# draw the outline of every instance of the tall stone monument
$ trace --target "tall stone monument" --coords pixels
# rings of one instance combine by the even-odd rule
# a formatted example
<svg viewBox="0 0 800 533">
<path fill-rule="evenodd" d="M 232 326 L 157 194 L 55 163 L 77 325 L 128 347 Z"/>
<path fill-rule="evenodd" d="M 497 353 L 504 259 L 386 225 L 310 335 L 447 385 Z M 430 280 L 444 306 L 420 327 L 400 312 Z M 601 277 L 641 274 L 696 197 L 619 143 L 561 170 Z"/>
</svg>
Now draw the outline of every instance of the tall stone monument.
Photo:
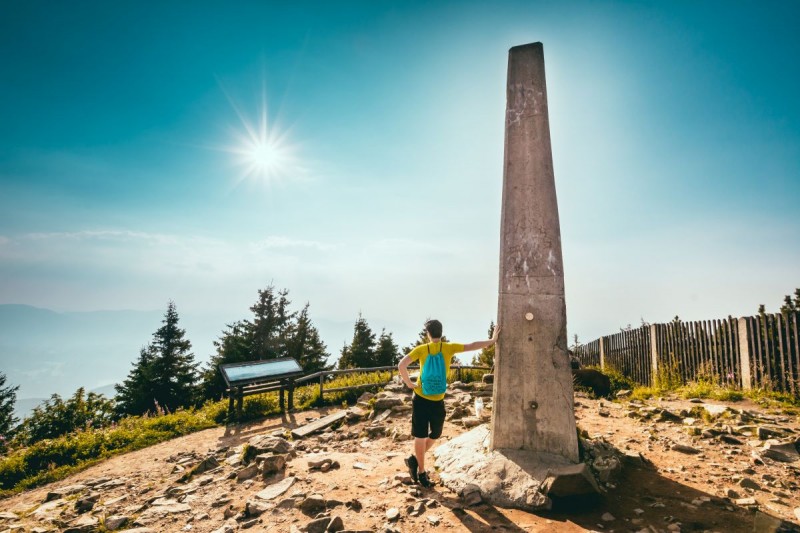
<svg viewBox="0 0 800 533">
<path fill-rule="evenodd" d="M 578 462 L 578 446 L 573 406 L 572 376 L 567 351 L 566 315 L 560 228 L 551 149 L 543 47 L 541 42 L 512 48 L 509 53 L 505 134 L 504 181 L 501 223 L 500 276 L 498 322 L 502 327 L 495 363 L 494 407 L 491 428 L 493 449 L 515 449 L 557 454 L 572 462 Z"/>
<path fill-rule="evenodd" d="M 566 496 L 597 491 L 597 485 L 587 466 L 579 461 L 578 442 L 574 415 L 572 378 L 567 349 L 566 318 L 561 242 L 550 138 L 543 47 L 540 42 L 513 48 L 509 51 L 501 237 L 498 323 L 502 329 L 496 351 L 491 427 L 483 425 L 434 450 L 441 480 L 452 489 L 462 493 L 479 491 L 483 499 L 499 505 L 533 510 L 551 507 L 551 496 Z"/>
</svg>

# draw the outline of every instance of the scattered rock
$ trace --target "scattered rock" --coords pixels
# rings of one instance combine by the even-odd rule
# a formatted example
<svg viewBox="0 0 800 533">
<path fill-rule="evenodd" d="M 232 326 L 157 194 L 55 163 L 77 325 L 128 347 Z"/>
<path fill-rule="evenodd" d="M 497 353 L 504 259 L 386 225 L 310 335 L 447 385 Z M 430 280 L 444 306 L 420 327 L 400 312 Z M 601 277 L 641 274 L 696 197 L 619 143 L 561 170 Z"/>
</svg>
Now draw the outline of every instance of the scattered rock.
<svg viewBox="0 0 800 533">
<path fill-rule="evenodd" d="M 306 515 L 313 516 L 325 510 L 327 506 L 325 498 L 319 494 L 312 494 L 303 500 L 299 505 L 300 510 Z"/>
<path fill-rule="evenodd" d="M 74 484 L 76 485 L 71 485 L 54 489 L 48 492 L 45 498 L 44 503 L 64 498 L 64 497 L 81 492 L 87 489 L 87 485 L 78 484 Z"/>
<path fill-rule="evenodd" d="M 757 503 L 755 499 L 751 497 L 749 498 L 743 498 L 734 500 L 734 504 L 735 503 L 740 506 L 752 506 L 757 505 Z"/>
<path fill-rule="evenodd" d="M 480 489 L 477 485 L 471 484 L 467 484 L 459 493 L 459 495 L 467 506 L 472 506 L 480 504 L 483 500 Z"/>
<path fill-rule="evenodd" d="M 405 396 L 388 392 L 380 392 L 375 397 L 375 402 L 373 408 L 376 412 L 391 408 L 398 405 L 402 405 L 405 400 Z"/>
<path fill-rule="evenodd" d="M 129 520 L 129 517 L 124 515 L 113 515 L 106 518 L 104 522 L 104 525 L 107 530 L 112 531 L 117 530 L 124 526 Z"/>
<path fill-rule="evenodd" d="M 762 426 L 758 426 L 756 430 L 756 435 L 758 439 L 762 440 L 766 440 L 772 438 L 779 437 L 783 434 L 779 429 Z"/>
<path fill-rule="evenodd" d="M 739 486 L 740 486 L 747 489 L 756 490 L 760 490 L 761 488 L 756 482 L 749 478 L 744 477 L 746 478 L 742 478 L 739 482 Z"/>
<path fill-rule="evenodd" d="M 686 454 L 698 454 L 702 451 L 690 446 L 681 444 L 674 444 L 671 449 Z"/>
<path fill-rule="evenodd" d="M 309 522 L 303 526 L 302 530 L 308 533 L 325 533 L 331 521 L 331 517 L 323 517 L 315 519 Z"/>
<path fill-rule="evenodd" d="M 100 525 L 98 517 L 88 515 L 79 518 L 73 522 L 66 528 L 62 531 L 65 533 L 91 533 L 97 531 Z"/>
<path fill-rule="evenodd" d="M 736 491 L 732 489 L 727 489 L 725 493 L 726 497 L 730 498 L 731 499 L 738 499 L 740 498 L 740 494 Z"/>
<path fill-rule="evenodd" d="M 260 470 L 257 464 L 251 464 L 250 465 L 240 470 L 236 474 L 236 480 L 240 482 L 254 477 L 258 474 Z"/>
<path fill-rule="evenodd" d="M 398 520 L 400 516 L 400 513 L 399 509 L 392 507 L 393 508 L 389 508 L 386 512 L 386 518 L 391 522 Z"/>
<path fill-rule="evenodd" d="M 373 426 L 367 426 L 364 430 L 367 437 L 373 439 L 382 437 L 386 435 L 386 427 L 382 425 L 375 425 Z"/>
<path fill-rule="evenodd" d="M 288 455 L 283 454 L 267 455 L 262 454 L 256 457 L 256 464 L 259 465 L 261 472 L 263 476 L 268 476 L 284 470 L 288 460 Z"/>
<path fill-rule="evenodd" d="M 268 436 L 264 435 L 260 435 L 252 438 L 243 449 L 242 456 L 242 460 L 246 465 L 263 454 L 287 454 L 292 452 L 294 448 L 291 442 L 281 437 Z"/>
<path fill-rule="evenodd" d="M 246 501 L 245 508 L 245 515 L 249 517 L 257 517 L 274 507 L 273 504 L 258 500 L 251 500 Z"/>
<path fill-rule="evenodd" d="M 327 530 L 329 532 L 339 532 L 345 530 L 344 523 L 342 518 L 338 516 L 334 516 L 328 525 Z"/>
<path fill-rule="evenodd" d="M 427 520 L 434 526 L 438 525 L 441 521 L 441 517 L 437 515 L 430 515 L 426 516 Z"/>
<path fill-rule="evenodd" d="M 739 439 L 731 435 L 727 434 L 723 434 L 719 436 L 720 440 L 725 443 L 735 445 L 743 445 L 744 443 Z"/>
<path fill-rule="evenodd" d="M 218 461 L 215 456 L 211 455 L 204 459 L 190 470 L 180 477 L 179 482 L 186 482 L 194 476 L 210 471 L 220 466 Z"/>
<path fill-rule="evenodd" d="M 616 519 L 613 515 L 608 512 L 605 512 L 601 517 L 602 520 L 606 522 L 610 522 L 616 520 Z"/>
<path fill-rule="evenodd" d="M 769 458 L 781 462 L 790 463 L 800 460 L 800 454 L 798 451 L 794 442 L 780 443 L 772 443 L 768 442 L 760 451 L 761 456 Z"/>
<path fill-rule="evenodd" d="M 288 477 L 274 484 L 267 487 L 255 495 L 257 497 L 264 500 L 271 500 L 278 496 L 279 496 L 286 492 L 293 484 L 297 479 L 294 477 Z"/>
</svg>

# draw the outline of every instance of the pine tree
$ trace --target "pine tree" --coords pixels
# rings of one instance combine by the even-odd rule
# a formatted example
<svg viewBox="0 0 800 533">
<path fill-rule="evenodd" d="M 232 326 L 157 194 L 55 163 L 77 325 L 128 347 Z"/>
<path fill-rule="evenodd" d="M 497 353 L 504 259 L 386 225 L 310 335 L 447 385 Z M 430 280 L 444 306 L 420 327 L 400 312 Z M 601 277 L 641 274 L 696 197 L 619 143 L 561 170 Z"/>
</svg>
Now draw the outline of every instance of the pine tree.
<svg viewBox="0 0 800 533">
<path fill-rule="evenodd" d="M 375 350 L 374 366 L 393 366 L 397 365 L 400 359 L 400 355 L 399 348 L 394 341 L 391 333 L 387 333 L 383 328 L 377 342 L 377 346 Z"/>
<path fill-rule="evenodd" d="M 318 330 L 314 327 L 308 313 L 309 305 L 307 302 L 303 309 L 296 315 L 296 319 L 287 329 L 285 336 L 285 355 L 294 358 L 301 366 L 306 374 L 317 372 L 326 368 L 329 355 L 325 345 L 320 338 Z"/>
<path fill-rule="evenodd" d="M 251 324 L 246 321 L 240 321 L 228 325 L 218 340 L 213 342 L 216 349 L 216 354 L 212 356 L 208 364 L 202 371 L 202 377 L 201 394 L 204 399 L 219 399 L 224 393 L 226 389 L 226 383 L 219 370 L 220 364 L 244 362 L 253 360 L 252 349 L 252 339 Z"/>
<path fill-rule="evenodd" d="M 286 334 L 294 317 L 294 313 L 289 312 L 288 290 L 284 289 L 276 293 L 274 286 L 270 285 L 265 290 L 259 290 L 259 300 L 249 309 L 254 313 L 254 318 L 251 324 L 252 338 L 252 354 L 255 360 L 273 359 L 281 357 L 285 350 Z"/>
<path fill-rule="evenodd" d="M 376 344 L 375 335 L 370 328 L 366 320 L 360 315 L 355 323 L 353 338 L 350 345 L 346 345 L 342 348 L 339 364 L 339 369 L 352 368 L 367 368 L 375 366 L 374 361 L 375 346 Z"/>
<path fill-rule="evenodd" d="M 154 334 L 151 344 L 141 350 L 139 359 L 123 384 L 116 386 L 117 391 L 118 411 L 127 414 L 141 414 L 148 411 L 161 408 L 171 411 L 194 404 L 196 398 L 195 383 L 197 379 L 197 369 L 191 349 L 191 342 L 185 338 L 185 330 L 178 327 L 179 318 L 174 302 L 170 301 L 161 326 Z"/>
<path fill-rule="evenodd" d="M 18 421 L 14 416 L 14 408 L 16 401 L 16 397 L 19 386 L 5 386 L 7 379 L 6 375 L 0 371 L 0 452 L 6 448 L 8 436 Z"/>
<path fill-rule="evenodd" d="M 179 318 L 174 302 L 170 301 L 161 327 L 154 334 L 154 338 L 151 345 L 157 356 L 153 362 L 153 378 L 155 382 L 158 403 L 162 408 L 171 411 L 192 405 L 196 400 L 197 365 L 194 360 L 194 355 L 191 351 L 191 342 L 185 337 L 186 331 L 178 327 Z"/>
<path fill-rule="evenodd" d="M 154 371 L 153 362 L 155 356 L 150 347 L 141 347 L 139 358 L 134 364 L 127 378 L 120 384 L 115 385 L 116 395 L 116 410 L 122 414 L 141 414 L 153 410 L 155 406 L 154 402 L 156 398 L 153 375 Z"/>
</svg>

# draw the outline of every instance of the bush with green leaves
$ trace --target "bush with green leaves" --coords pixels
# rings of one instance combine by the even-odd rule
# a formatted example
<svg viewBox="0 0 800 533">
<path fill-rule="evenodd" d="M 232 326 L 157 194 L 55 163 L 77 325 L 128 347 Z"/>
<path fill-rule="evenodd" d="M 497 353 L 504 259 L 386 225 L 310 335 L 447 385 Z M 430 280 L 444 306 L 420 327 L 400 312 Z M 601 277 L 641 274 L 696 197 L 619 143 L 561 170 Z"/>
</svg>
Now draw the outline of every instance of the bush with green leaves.
<svg viewBox="0 0 800 533">
<path fill-rule="evenodd" d="M 213 409 L 190 410 L 157 416 L 128 417 L 106 428 L 82 430 L 50 439 L 43 439 L 28 446 L 11 452 L 0 460 L 0 495 L 5 495 L 64 477 L 101 459 L 120 453 L 143 448 L 173 438 L 215 426 L 215 421 L 208 415 L 213 414 Z"/>
<path fill-rule="evenodd" d="M 51 439 L 77 431 L 93 428 L 102 428 L 111 424 L 115 416 L 115 408 L 114 401 L 107 398 L 101 394 L 91 392 L 87 394 L 82 386 L 70 397 L 64 400 L 58 394 L 54 394 L 42 404 L 34 408 L 32 413 L 25 419 L 16 430 L 15 443 L 22 445 L 31 445 L 43 439 Z"/>
</svg>

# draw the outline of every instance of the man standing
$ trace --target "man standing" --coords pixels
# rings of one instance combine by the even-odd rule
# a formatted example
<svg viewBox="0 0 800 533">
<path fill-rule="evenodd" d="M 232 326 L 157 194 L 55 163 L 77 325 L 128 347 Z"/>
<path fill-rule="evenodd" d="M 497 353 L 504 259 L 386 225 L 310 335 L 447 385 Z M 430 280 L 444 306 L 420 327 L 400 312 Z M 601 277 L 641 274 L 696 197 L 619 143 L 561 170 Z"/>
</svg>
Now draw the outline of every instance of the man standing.
<svg viewBox="0 0 800 533">
<path fill-rule="evenodd" d="M 412 434 L 414 438 L 414 454 L 405 459 L 405 463 L 414 482 L 426 488 L 433 486 L 425 469 L 425 454 L 441 435 L 445 418 L 445 410 L 444 399 L 446 387 L 446 377 L 455 353 L 484 349 L 496 343 L 500 327 L 495 327 L 492 339 L 464 344 L 442 342 L 442 323 L 437 320 L 429 320 L 424 324 L 429 342 L 416 347 L 403 358 L 398 365 L 399 373 L 405 385 L 414 391 L 412 405 Z M 407 369 L 410 363 L 415 361 L 419 363 L 420 371 L 419 378 L 416 384 L 411 381 Z"/>
</svg>

